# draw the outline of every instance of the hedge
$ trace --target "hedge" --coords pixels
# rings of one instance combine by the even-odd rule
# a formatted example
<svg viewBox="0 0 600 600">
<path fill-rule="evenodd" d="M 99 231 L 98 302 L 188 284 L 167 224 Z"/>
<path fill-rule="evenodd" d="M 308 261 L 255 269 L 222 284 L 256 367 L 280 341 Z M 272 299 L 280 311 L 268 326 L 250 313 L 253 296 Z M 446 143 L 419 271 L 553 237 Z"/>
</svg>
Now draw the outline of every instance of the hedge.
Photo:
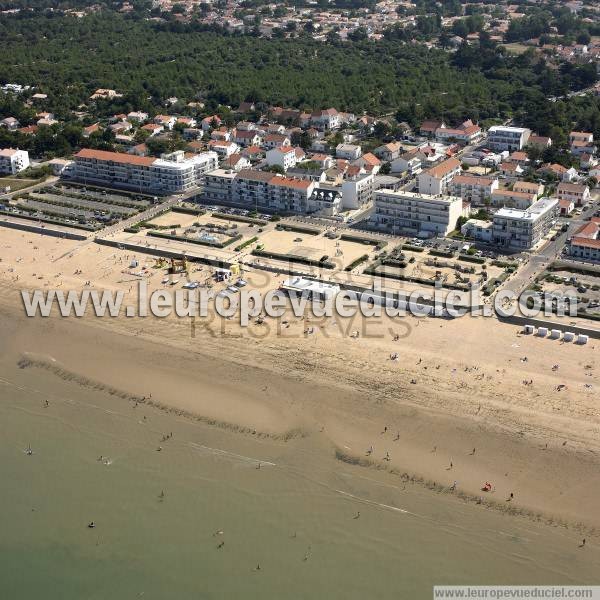
<svg viewBox="0 0 600 600">
<path fill-rule="evenodd" d="M 429 252 L 430 255 L 435 256 L 447 258 L 451 258 L 455 256 L 453 251 L 449 251 L 432 249 Z"/>
<path fill-rule="evenodd" d="M 267 221 L 259 219 L 237 215 L 232 215 L 224 213 L 214 212 L 211 215 L 211 216 L 218 219 L 228 220 L 242 222 L 250 223 L 263 226 L 267 225 Z"/>
<path fill-rule="evenodd" d="M 458 260 L 475 263 L 478 264 L 485 264 L 486 260 L 483 258 L 468 255 L 462 254 L 458 255 Z"/>
<path fill-rule="evenodd" d="M 415 246 L 408 244 L 406 244 L 402 246 L 403 251 L 404 250 L 416 252 L 423 252 L 425 249 L 423 247 Z"/>
<path fill-rule="evenodd" d="M 28 214 L 23 214 L 0 210 L 0 215 L 3 215 L 20 218 L 27 220 L 36 221 L 44 223 L 58 225 L 92 232 L 97 231 L 102 227 L 97 228 L 90 225 L 67 223 L 58 219 L 53 219 L 49 217 L 34 217 Z"/>
<path fill-rule="evenodd" d="M 280 224 L 276 226 L 276 230 L 282 230 L 291 232 L 300 233 L 311 235 L 317 235 L 321 233 L 321 231 L 313 228 L 304 227 L 300 226 L 284 224 Z"/>
<path fill-rule="evenodd" d="M 407 276 L 399 274 L 395 274 L 384 272 L 379 272 L 376 267 L 364 271 L 365 274 L 371 275 L 398 280 L 422 284 L 424 285 L 435 286 L 436 281 L 431 279 L 425 279 Z M 464 285 L 442 283 L 443 288 L 463 291 L 467 291 L 468 287 Z"/>
<path fill-rule="evenodd" d="M 167 234 L 156 231 L 150 231 L 146 234 L 149 236 L 192 243 L 205 246 L 213 247 L 222 249 L 243 237 L 240 235 L 235 236 L 223 242 L 212 242 L 200 239 L 189 238 L 182 236 Z"/>
<path fill-rule="evenodd" d="M 386 246 L 388 242 L 384 240 L 377 240 L 361 236 L 343 233 L 340 237 L 341 241 L 342 240 L 348 241 L 376 246 L 377 250 L 382 250 Z"/>
<path fill-rule="evenodd" d="M 294 255 L 277 253 L 254 249 L 251 254 L 260 257 L 269 258 L 281 260 L 285 260 L 302 264 L 330 269 L 333 269 L 337 266 L 328 261 L 314 260 L 303 257 L 299 257 Z"/>
<path fill-rule="evenodd" d="M 175 206 L 171 208 L 171 212 L 181 213 L 191 215 L 199 216 L 204 215 L 206 211 L 202 209 L 197 209 L 186 207 L 179 206 Z"/>
<path fill-rule="evenodd" d="M 350 271 L 369 259 L 369 258 L 367 254 L 361 256 L 356 259 L 345 268 L 345 271 Z"/>
<path fill-rule="evenodd" d="M 234 248 L 235 251 L 239 251 L 253 243 L 257 241 L 259 237 L 253 237 L 239 245 Z"/>
</svg>

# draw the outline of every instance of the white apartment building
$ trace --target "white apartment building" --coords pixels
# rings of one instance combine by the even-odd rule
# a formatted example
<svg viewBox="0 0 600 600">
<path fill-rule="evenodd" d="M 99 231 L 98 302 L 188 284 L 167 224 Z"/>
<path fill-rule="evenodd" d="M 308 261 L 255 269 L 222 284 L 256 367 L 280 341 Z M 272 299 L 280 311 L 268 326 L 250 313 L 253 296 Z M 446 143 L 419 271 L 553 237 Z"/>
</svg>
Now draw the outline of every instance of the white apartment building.
<svg viewBox="0 0 600 600">
<path fill-rule="evenodd" d="M 374 187 L 374 173 L 363 173 L 355 176 L 346 178 L 342 183 L 342 201 L 344 209 L 357 209 L 363 206 L 372 200 Z"/>
<path fill-rule="evenodd" d="M 0 149 L 0 174 L 8 174 L 13 175 L 28 168 L 30 163 L 28 152 L 23 150 L 8 148 L 4 149 Z"/>
<path fill-rule="evenodd" d="M 503 208 L 497 211 L 493 217 L 492 242 L 504 248 L 523 251 L 534 247 L 549 231 L 558 212 L 558 199 L 542 198 L 525 210 Z"/>
<path fill-rule="evenodd" d="M 419 234 L 446 235 L 453 231 L 463 211 L 461 198 L 452 196 L 434 196 L 411 192 L 399 191 L 377 190 L 375 194 L 375 212 L 372 218 L 373 223 L 380 228 L 395 234 L 401 231 Z"/>
<path fill-rule="evenodd" d="M 497 151 L 508 151 L 521 150 L 527 143 L 531 134 L 531 130 L 525 128 L 501 126 L 493 126 L 488 129 L 487 146 L 491 149 Z"/>
<path fill-rule="evenodd" d="M 296 152 L 294 148 L 289 146 L 282 146 L 271 149 L 266 152 L 266 161 L 269 166 L 280 166 L 285 171 L 296 166 L 297 160 Z"/>
<path fill-rule="evenodd" d="M 459 196 L 463 199 L 477 205 L 482 205 L 487 200 L 491 200 L 492 195 L 498 187 L 499 183 L 498 178 L 488 177 L 484 177 L 467 174 L 457 174 L 452 180 L 449 189 L 452 195 Z"/>
<path fill-rule="evenodd" d="M 435 195 L 446 194 L 449 190 L 450 184 L 453 178 L 461 172 L 461 165 L 458 159 L 454 158 L 450 158 L 433 167 L 421 172 L 418 177 L 418 186 L 420 194 Z"/>
<path fill-rule="evenodd" d="M 71 176 L 80 181 L 147 192 L 166 194 L 180 193 L 198 186 L 206 172 L 214 170 L 218 165 L 217 153 L 211 152 L 201 153 L 187 159 L 182 151 L 164 155 L 159 159 L 126 154 L 88 149 L 82 149 L 75 157 L 75 162 Z"/>
</svg>

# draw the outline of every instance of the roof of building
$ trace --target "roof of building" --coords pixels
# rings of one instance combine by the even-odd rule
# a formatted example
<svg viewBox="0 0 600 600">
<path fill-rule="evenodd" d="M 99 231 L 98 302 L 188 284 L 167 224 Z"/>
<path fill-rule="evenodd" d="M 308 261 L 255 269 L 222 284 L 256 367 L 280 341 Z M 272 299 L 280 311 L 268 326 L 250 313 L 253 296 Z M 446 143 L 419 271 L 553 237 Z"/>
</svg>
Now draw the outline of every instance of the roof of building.
<svg viewBox="0 0 600 600">
<path fill-rule="evenodd" d="M 585 189 L 588 189 L 588 186 L 581 184 L 577 184 L 565 182 L 560 182 L 557 187 L 557 191 L 576 192 L 584 192 Z"/>
<path fill-rule="evenodd" d="M 453 184 L 467 184 L 483 186 L 488 186 L 492 184 L 496 180 L 493 178 L 483 177 L 475 175 L 469 174 L 458 174 L 452 180 Z"/>
<path fill-rule="evenodd" d="M 450 158 L 433 167 L 429 168 L 424 172 L 431 176 L 437 178 L 441 178 L 443 177 L 452 171 L 460 167 L 460 163 L 458 159 L 454 158 Z"/>
<path fill-rule="evenodd" d="M 82 158 L 87 159 L 91 159 L 100 161 L 113 162 L 124 164 L 129 164 L 141 166 L 150 166 L 157 160 L 152 157 L 144 157 L 120 153 L 84 148 L 75 155 L 75 159 Z"/>
<path fill-rule="evenodd" d="M 238 177 L 240 179 L 244 179 L 252 181 L 261 182 L 269 182 L 277 176 L 274 173 L 265 171 L 256 171 L 248 169 L 243 169 L 239 172 Z"/>
</svg>

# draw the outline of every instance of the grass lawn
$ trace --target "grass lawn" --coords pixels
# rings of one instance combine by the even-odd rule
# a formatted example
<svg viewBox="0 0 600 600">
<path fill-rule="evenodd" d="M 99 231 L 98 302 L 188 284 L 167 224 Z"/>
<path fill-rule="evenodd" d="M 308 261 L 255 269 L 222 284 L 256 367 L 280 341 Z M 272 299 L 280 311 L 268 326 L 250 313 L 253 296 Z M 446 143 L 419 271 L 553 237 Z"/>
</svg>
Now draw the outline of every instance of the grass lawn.
<svg viewBox="0 0 600 600">
<path fill-rule="evenodd" d="M 42 181 L 41 179 L 20 179 L 12 177 L 0 177 L 0 190 L 7 186 L 10 186 L 10 191 L 12 192 L 20 190 L 34 185 Z"/>
</svg>

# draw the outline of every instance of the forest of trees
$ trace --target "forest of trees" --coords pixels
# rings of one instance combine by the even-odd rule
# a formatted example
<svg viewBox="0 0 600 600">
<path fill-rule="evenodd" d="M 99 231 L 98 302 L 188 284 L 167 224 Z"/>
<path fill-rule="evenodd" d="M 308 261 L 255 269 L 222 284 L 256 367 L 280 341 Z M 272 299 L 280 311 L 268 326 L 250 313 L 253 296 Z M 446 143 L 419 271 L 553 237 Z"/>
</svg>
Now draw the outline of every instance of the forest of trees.
<svg viewBox="0 0 600 600">
<path fill-rule="evenodd" d="M 397 40 L 315 43 L 308 35 L 290 39 L 267 39 L 208 30 L 198 24 L 154 22 L 105 11 L 79 19 L 57 14 L 4 16 L 0 21 L 0 82 L 16 82 L 35 86 L 50 96 L 48 108 L 64 119 L 81 104 L 89 104 L 89 94 L 98 87 L 109 87 L 125 93 L 121 102 L 103 108 L 107 110 L 156 110 L 168 97 L 176 96 L 187 101 L 201 99 L 210 111 L 221 104 L 235 106 L 244 100 L 305 108 L 333 107 L 358 113 L 391 114 L 414 124 L 425 118 L 441 117 L 452 123 L 468 118 L 481 122 L 512 117 L 542 134 L 568 130 L 573 123 L 600 136 L 599 99 L 590 97 L 550 102 L 547 97 L 563 96 L 571 89 L 589 86 L 597 80 L 596 71 L 585 66 L 569 65 L 557 72 L 531 51 L 516 57 L 495 46 L 483 32 L 479 48 L 463 44 L 454 54 Z"/>
</svg>

